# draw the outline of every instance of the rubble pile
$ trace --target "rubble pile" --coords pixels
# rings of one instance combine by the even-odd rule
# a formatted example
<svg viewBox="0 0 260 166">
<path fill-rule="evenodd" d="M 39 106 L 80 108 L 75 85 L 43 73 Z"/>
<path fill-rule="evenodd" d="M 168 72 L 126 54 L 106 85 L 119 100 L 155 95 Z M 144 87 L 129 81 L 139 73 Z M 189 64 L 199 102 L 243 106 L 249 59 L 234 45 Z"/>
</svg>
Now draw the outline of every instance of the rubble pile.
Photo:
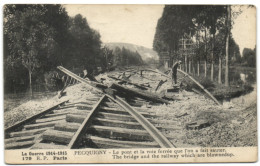
<svg viewBox="0 0 260 166">
<path fill-rule="evenodd" d="M 168 104 L 155 105 L 149 102 L 141 107 L 156 115 L 153 120 L 161 121 L 165 124 L 159 123 L 154 125 L 163 129 L 163 134 L 177 147 L 220 147 L 243 146 L 257 146 L 257 139 L 256 98 L 256 94 L 250 97 L 254 98 L 250 104 L 245 104 L 239 100 L 236 102 L 224 103 L 224 105 L 217 105 L 211 100 L 200 94 L 198 94 L 181 89 L 179 92 L 168 92 L 167 95 L 172 97 Z M 37 101 L 29 101 L 12 110 L 5 113 L 5 127 L 12 125 L 16 122 L 20 121 L 41 111 L 59 102 L 67 100 L 71 102 L 80 102 L 96 93 L 100 93 L 94 88 L 88 85 L 81 83 L 65 88 L 66 95 L 60 99 L 56 96 L 47 100 Z M 172 87 L 172 82 L 169 80 L 163 84 L 159 90 L 155 92 L 155 90 L 160 80 L 164 80 L 167 78 L 164 77 L 153 74 L 154 75 L 144 75 L 144 76 L 158 81 L 153 81 L 133 75 L 129 81 L 143 85 L 149 83 L 148 91 L 156 94 L 165 93 L 169 87 Z M 96 77 L 98 81 L 102 80 L 105 85 L 109 86 L 116 81 L 108 77 L 108 75 L 113 75 L 118 78 L 118 72 L 116 73 L 110 72 L 109 74 L 105 73 Z M 126 85 L 126 87 L 137 88 L 132 85 Z M 165 125 L 168 121 L 170 125 Z"/>
</svg>

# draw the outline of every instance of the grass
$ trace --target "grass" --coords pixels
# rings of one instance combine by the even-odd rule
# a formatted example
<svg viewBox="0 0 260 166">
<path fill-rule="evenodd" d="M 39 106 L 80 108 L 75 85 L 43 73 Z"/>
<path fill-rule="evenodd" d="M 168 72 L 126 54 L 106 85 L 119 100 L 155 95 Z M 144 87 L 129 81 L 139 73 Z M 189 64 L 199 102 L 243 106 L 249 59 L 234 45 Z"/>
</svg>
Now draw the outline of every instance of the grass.
<svg viewBox="0 0 260 166">
<path fill-rule="evenodd" d="M 253 87 L 247 84 L 242 85 L 238 86 L 240 85 L 231 85 L 228 87 L 227 87 L 223 85 L 218 84 L 211 92 L 218 100 L 224 99 L 228 99 L 241 96 L 242 95 L 249 93 L 252 91 L 253 91 Z"/>
</svg>

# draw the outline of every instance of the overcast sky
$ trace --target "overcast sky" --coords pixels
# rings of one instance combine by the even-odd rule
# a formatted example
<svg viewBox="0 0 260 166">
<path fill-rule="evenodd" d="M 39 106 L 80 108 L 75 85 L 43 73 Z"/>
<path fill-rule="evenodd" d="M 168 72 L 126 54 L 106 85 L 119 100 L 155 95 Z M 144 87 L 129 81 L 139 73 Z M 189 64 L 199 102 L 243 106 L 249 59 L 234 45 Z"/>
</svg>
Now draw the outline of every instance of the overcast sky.
<svg viewBox="0 0 260 166">
<path fill-rule="evenodd" d="M 242 9 L 242 13 L 234 20 L 234 24 L 232 30 L 231 29 L 232 33 L 234 39 L 239 46 L 240 48 L 240 49 L 241 54 L 244 48 L 249 48 L 254 49 L 256 44 L 256 9 L 254 8 L 249 8 L 246 6 L 242 6 L 241 9 Z"/>
<path fill-rule="evenodd" d="M 130 43 L 147 47 L 152 49 L 152 44 L 158 19 L 161 17 L 163 9 L 163 5 L 68 5 L 70 6 L 65 6 L 70 16 L 74 16 L 79 13 L 86 17 L 88 22 L 91 27 L 99 31 L 101 35 L 102 42 L 119 42 Z"/>
<path fill-rule="evenodd" d="M 65 5 L 69 15 L 74 16 L 79 13 L 86 17 L 88 22 L 90 26 L 100 32 L 102 42 L 119 42 L 130 43 L 147 47 L 152 48 L 154 36 L 158 19 L 161 17 L 163 10 L 164 5 Z M 249 8 L 245 7 L 242 7 L 243 13 L 237 17 L 233 26 L 232 33 L 235 40 L 240 47 L 240 52 L 242 52 L 244 47 L 250 48 L 254 48 L 256 41 L 256 23 L 255 8 Z"/>
</svg>

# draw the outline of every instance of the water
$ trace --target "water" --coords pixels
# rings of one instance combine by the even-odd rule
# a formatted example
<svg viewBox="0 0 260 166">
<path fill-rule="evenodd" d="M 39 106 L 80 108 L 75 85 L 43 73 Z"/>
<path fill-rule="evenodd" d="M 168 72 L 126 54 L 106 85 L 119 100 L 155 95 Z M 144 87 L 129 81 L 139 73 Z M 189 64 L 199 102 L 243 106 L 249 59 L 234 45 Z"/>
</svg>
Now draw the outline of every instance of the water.
<svg viewBox="0 0 260 166">
<path fill-rule="evenodd" d="M 255 89 L 253 91 L 247 94 L 243 95 L 239 97 L 234 98 L 229 101 L 229 103 L 236 104 L 241 104 L 246 107 L 247 107 L 256 102 L 257 92 L 256 84 L 255 84 L 251 86 Z"/>
<path fill-rule="evenodd" d="M 230 71 L 230 81 L 231 83 L 236 82 L 242 83 L 243 84 L 247 84 L 251 85 L 256 84 L 256 69 L 252 68 L 231 68 Z"/>
<path fill-rule="evenodd" d="M 252 91 L 248 94 L 243 95 L 239 97 L 236 97 L 232 99 L 224 99 L 223 104 L 231 102 L 232 103 L 236 103 L 240 102 L 242 103 L 249 104 L 253 102 L 251 101 L 256 101 L 256 68 L 249 67 L 235 66 L 231 66 L 229 70 L 229 79 L 230 85 L 240 87 L 244 85 L 249 85 L 253 87 L 253 91 Z M 219 66 L 215 65 L 214 72 L 214 82 L 218 82 L 218 71 L 219 73 L 218 67 Z M 225 69 L 223 66 L 222 71 L 221 77 L 222 81 L 222 84 L 224 84 L 225 78 Z M 200 66 L 200 76 L 204 77 L 204 66 L 202 63 Z M 210 65 L 208 65 L 207 68 L 207 78 L 209 79 L 211 78 L 211 74 Z M 196 71 L 196 76 L 197 74 L 197 69 L 195 69 Z"/>
<path fill-rule="evenodd" d="M 232 69 L 230 73 L 231 79 L 231 81 L 236 81 L 237 83 L 244 84 L 248 84 L 252 86 L 254 90 L 249 93 L 238 97 L 232 98 L 233 99 L 223 101 L 223 105 L 236 104 L 241 104 L 246 107 L 247 107 L 256 102 L 257 92 L 256 74 L 256 70 L 254 69 L 248 69 L 250 68 L 246 69 L 238 70 Z"/>
<path fill-rule="evenodd" d="M 229 78 L 230 84 L 235 85 L 247 84 L 254 85 L 252 84 L 256 83 L 256 68 L 246 67 L 230 67 L 229 72 Z M 217 82 L 218 82 L 218 68 L 219 67 L 215 66 L 214 71 L 214 81 Z M 222 82 L 224 85 L 225 74 L 225 70 L 226 69 L 222 68 L 222 74 L 221 76 Z M 208 66 L 207 73 L 207 78 L 211 79 L 211 73 L 210 66 Z M 204 68 L 205 67 L 201 66 L 200 71 L 200 75 L 203 76 L 204 76 Z"/>
</svg>

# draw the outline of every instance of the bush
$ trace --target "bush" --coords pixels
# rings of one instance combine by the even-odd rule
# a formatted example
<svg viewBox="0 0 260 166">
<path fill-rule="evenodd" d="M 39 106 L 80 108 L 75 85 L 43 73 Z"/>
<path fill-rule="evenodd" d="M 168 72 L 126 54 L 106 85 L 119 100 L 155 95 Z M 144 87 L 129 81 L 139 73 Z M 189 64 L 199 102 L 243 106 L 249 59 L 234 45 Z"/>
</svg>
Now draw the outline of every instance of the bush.
<svg viewBox="0 0 260 166">
<path fill-rule="evenodd" d="M 207 90 L 215 88 L 215 84 L 214 84 L 212 80 L 211 82 L 211 80 L 207 78 L 204 78 L 200 80 L 199 81 L 202 86 L 204 86 L 204 88 L 209 89 Z"/>
<path fill-rule="evenodd" d="M 202 77 L 192 77 L 196 80 L 206 89 L 210 91 L 215 88 L 215 84 L 209 79 L 201 76 Z M 186 83 L 187 89 L 188 90 L 190 90 L 194 88 L 198 90 L 202 91 L 202 90 L 197 84 L 190 80 L 191 79 L 186 78 L 183 82 L 185 85 Z"/>
</svg>

